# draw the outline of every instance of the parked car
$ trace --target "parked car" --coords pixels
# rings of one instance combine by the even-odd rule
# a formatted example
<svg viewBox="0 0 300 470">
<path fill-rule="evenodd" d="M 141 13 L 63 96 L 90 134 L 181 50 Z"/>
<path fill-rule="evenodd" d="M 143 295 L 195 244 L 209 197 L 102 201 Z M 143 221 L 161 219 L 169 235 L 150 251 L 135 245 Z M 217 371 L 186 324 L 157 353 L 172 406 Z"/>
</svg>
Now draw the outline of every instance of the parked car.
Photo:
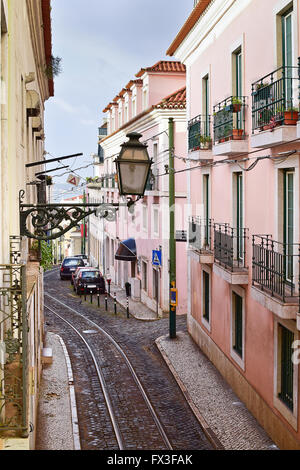
<svg viewBox="0 0 300 470">
<path fill-rule="evenodd" d="M 74 257 L 79 258 L 81 258 L 84 262 L 87 267 L 88 263 L 88 259 L 87 255 L 83 254 L 78 254 L 80 255 L 74 255 Z"/>
<path fill-rule="evenodd" d="M 99 270 L 94 268 L 94 269 L 81 270 L 76 278 L 75 283 L 76 283 L 75 287 L 77 295 L 83 294 L 85 290 L 86 285 L 87 293 L 94 292 L 92 293 L 98 292 L 101 294 L 105 294 L 105 281 L 102 274 Z"/>
<path fill-rule="evenodd" d="M 83 266 L 84 268 L 84 261 L 80 258 L 72 257 L 68 257 L 63 260 L 63 261 L 60 268 L 60 278 L 63 279 L 70 279 L 72 275 L 72 273 L 78 268 L 76 267 Z"/>
<path fill-rule="evenodd" d="M 78 276 L 80 271 L 84 270 L 88 270 L 90 269 L 94 270 L 95 268 L 88 266 L 81 266 L 77 268 L 76 267 L 76 271 L 72 273 L 71 281 L 71 285 L 73 285 L 74 290 L 76 289 L 75 285 L 76 283 L 76 279 Z"/>
</svg>

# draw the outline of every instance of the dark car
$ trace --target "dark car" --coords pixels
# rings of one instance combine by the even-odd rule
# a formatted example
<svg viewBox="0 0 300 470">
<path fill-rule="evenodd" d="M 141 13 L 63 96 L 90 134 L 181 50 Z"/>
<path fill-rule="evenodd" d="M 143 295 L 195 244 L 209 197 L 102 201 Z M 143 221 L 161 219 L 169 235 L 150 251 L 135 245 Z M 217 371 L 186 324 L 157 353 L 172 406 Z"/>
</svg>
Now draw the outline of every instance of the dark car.
<svg viewBox="0 0 300 470">
<path fill-rule="evenodd" d="M 96 269 L 90 266 L 81 266 L 77 268 L 76 267 L 76 271 L 72 273 L 71 280 L 71 286 L 72 284 L 75 291 L 76 289 L 76 280 L 78 276 L 80 271 L 83 270 L 87 270 L 92 269 L 90 270 L 94 270 Z"/>
<path fill-rule="evenodd" d="M 76 283 L 76 293 L 79 295 L 84 293 L 86 288 L 86 293 L 88 294 L 92 292 L 94 293 L 96 292 L 101 294 L 105 294 L 105 281 L 100 271 L 96 269 L 89 269 L 87 270 L 81 270 L 78 275 L 75 281 Z"/>
<path fill-rule="evenodd" d="M 84 263 L 87 267 L 88 263 L 88 259 L 87 255 L 83 254 L 78 254 L 80 255 L 74 255 L 74 257 L 79 258 L 81 258 L 84 262 Z"/>
<path fill-rule="evenodd" d="M 73 271 L 74 273 L 78 266 L 84 266 L 84 261 L 80 258 L 70 257 L 66 257 L 63 261 L 61 265 L 60 272 L 60 278 L 63 279 L 70 279 L 72 275 Z"/>
</svg>

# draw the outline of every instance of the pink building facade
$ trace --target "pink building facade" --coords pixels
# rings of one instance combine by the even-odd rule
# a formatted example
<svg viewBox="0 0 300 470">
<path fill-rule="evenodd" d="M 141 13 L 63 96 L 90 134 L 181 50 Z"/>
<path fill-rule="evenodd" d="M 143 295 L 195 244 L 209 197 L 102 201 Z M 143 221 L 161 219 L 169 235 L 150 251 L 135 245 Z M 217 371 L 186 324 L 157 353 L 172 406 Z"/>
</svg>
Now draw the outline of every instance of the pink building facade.
<svg viewBox="0 0 300 470">
<path fill-rule="evenodd" d="M 127 207 L 122 207 L 117 211 L 115 220 L 109 221 L 92 216 L 90 219 L 91 261 L 102 269 L 106 276 L 111 278 L 112 282 L 124 288 L 128 281 L 131 285 L 131 294 L 133 299 L 141 301 L 161 317 L 169 311 L 169 179 L 167 168 L 169 163 L 170 145 L 169 125 L 174 125 L 174 162 L 175 170 L 181 170 L 185 168 L 184 158 L 186 154 L 186 107 L 185 68 L 179 61 L 160 61 L 152 67 L 140 70 L 136 75 L 105 108 L 108 132 L 107 136 L 99 140 L 103 153 L 103 162 L 95 166 L 95 175 L 98 181 L 89 185 L 89 196 L 91 201 L 124 203 L 126 199 L 120 198 L 115 175 L 116 170 L 114 160 L 120 152 L 121 145 L 128 140 L 126 135 L 133 131 L 142 134 L 141 141 L 147 144 L 149 155 L 153 162 L 151 172 L 144 198 L 134 205 L 129 212 Z M 176 255 L 177 259 L 177 283 L 179 291 L 179 301 L 178 314 L 187 314 L 187 260 L 185 243 L 177 243 Z M 186 203 L 186 179 L 184 173 L 175 176 L 175 204 L 176 230 L 187 230 L 187 222 L 184 214 Z M 121 243 L 132 238 L 136 246 L 136 258 L 132 261 L 126 261 L 114 258 Z M 161 266 L 152 266 L 153 251 L 161 251 Z"/>
<path fill-rule="evenodd" d="M 188 291 L 188 330 L 198 345 L 212 361 L 241 399 L 281 449 L 300 449 L 300 398 L 299 355 L 300 335 L 299 296 L 299 155 L 300 148 L 299 93 L 299 17 L 300 2 L 296 0 L 199 0 L 167 52 L 186 65 L 187 81 L 187 113 L 188 129 L 186 170 L 189 210 Z"/>
</svg>

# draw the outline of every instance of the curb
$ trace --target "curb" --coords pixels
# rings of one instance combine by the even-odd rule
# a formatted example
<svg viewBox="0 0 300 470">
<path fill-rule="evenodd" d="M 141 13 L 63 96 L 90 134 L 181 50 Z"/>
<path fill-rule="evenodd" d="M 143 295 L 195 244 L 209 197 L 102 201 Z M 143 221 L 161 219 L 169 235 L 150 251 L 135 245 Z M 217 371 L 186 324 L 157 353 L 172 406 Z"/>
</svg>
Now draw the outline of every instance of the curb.
<svg viewBox="0 0 300 470">
<path fill-rule="evenodd" d="M 74 450 L 81 450 L 80 438 L 78 422 L 77 407 L 76 403 L 74 383 L 73 374 L 70 358 L 65 344 L 63 340 L 60 336 L 56 334 L 58 338 L 63 349 L 67 367 L 68 381 L 69 391 L 71 410 L 71 418 L 73 433 Z"/>
<path fill-rule="evenodd" d="M 200 413 L 199 409 L 195 405 L 191 398 L 189 393 L 184 384 L 177 373 L 174 367 L 169 359 L 167 355 L 159 343 L 159 339 L 165 338 L 165 335 L 156 339 L 155 343 L 159 351 L 171 372 L 174 377 L 184 396 L 187 402 L 190 407 L 203 430 L 204 433 L 215 449 L 216 450 L 225 450 L 224 446 L 206 421 Z"/>
</svg>

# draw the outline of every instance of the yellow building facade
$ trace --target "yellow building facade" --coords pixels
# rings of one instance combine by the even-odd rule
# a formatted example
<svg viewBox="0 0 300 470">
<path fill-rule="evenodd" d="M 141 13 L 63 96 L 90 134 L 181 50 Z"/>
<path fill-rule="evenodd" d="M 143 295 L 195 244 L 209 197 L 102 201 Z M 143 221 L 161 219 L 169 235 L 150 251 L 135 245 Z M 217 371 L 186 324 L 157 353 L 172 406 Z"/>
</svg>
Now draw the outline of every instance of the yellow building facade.
<svg viewBox="0 0 300 470">
<path fill-rule="evenodd" d="M 39 384 L 42 364 L 43 330 L 43 274 L 36 254 L 31 249 L 31 243 L 26 237 L 20 238 L 19 205 L 19 193 L 23 191 L 23 203 L 32 204 L 37 203 L 42 196 L 46 197 L 46 189 L 34 174 L 44 169 L 44 165 L 26 168 L 26 164 L 44 160 L 44 103 L 53 93 L 53 79 L 51 75 L 51 35 L 50 0 L 0 0 L 1 12 L 1 47 L 0 54 L 1 76 L 0 189 L 1 206 L 0 215 L 0 449 L 34 449 Z"/>
</svg>

